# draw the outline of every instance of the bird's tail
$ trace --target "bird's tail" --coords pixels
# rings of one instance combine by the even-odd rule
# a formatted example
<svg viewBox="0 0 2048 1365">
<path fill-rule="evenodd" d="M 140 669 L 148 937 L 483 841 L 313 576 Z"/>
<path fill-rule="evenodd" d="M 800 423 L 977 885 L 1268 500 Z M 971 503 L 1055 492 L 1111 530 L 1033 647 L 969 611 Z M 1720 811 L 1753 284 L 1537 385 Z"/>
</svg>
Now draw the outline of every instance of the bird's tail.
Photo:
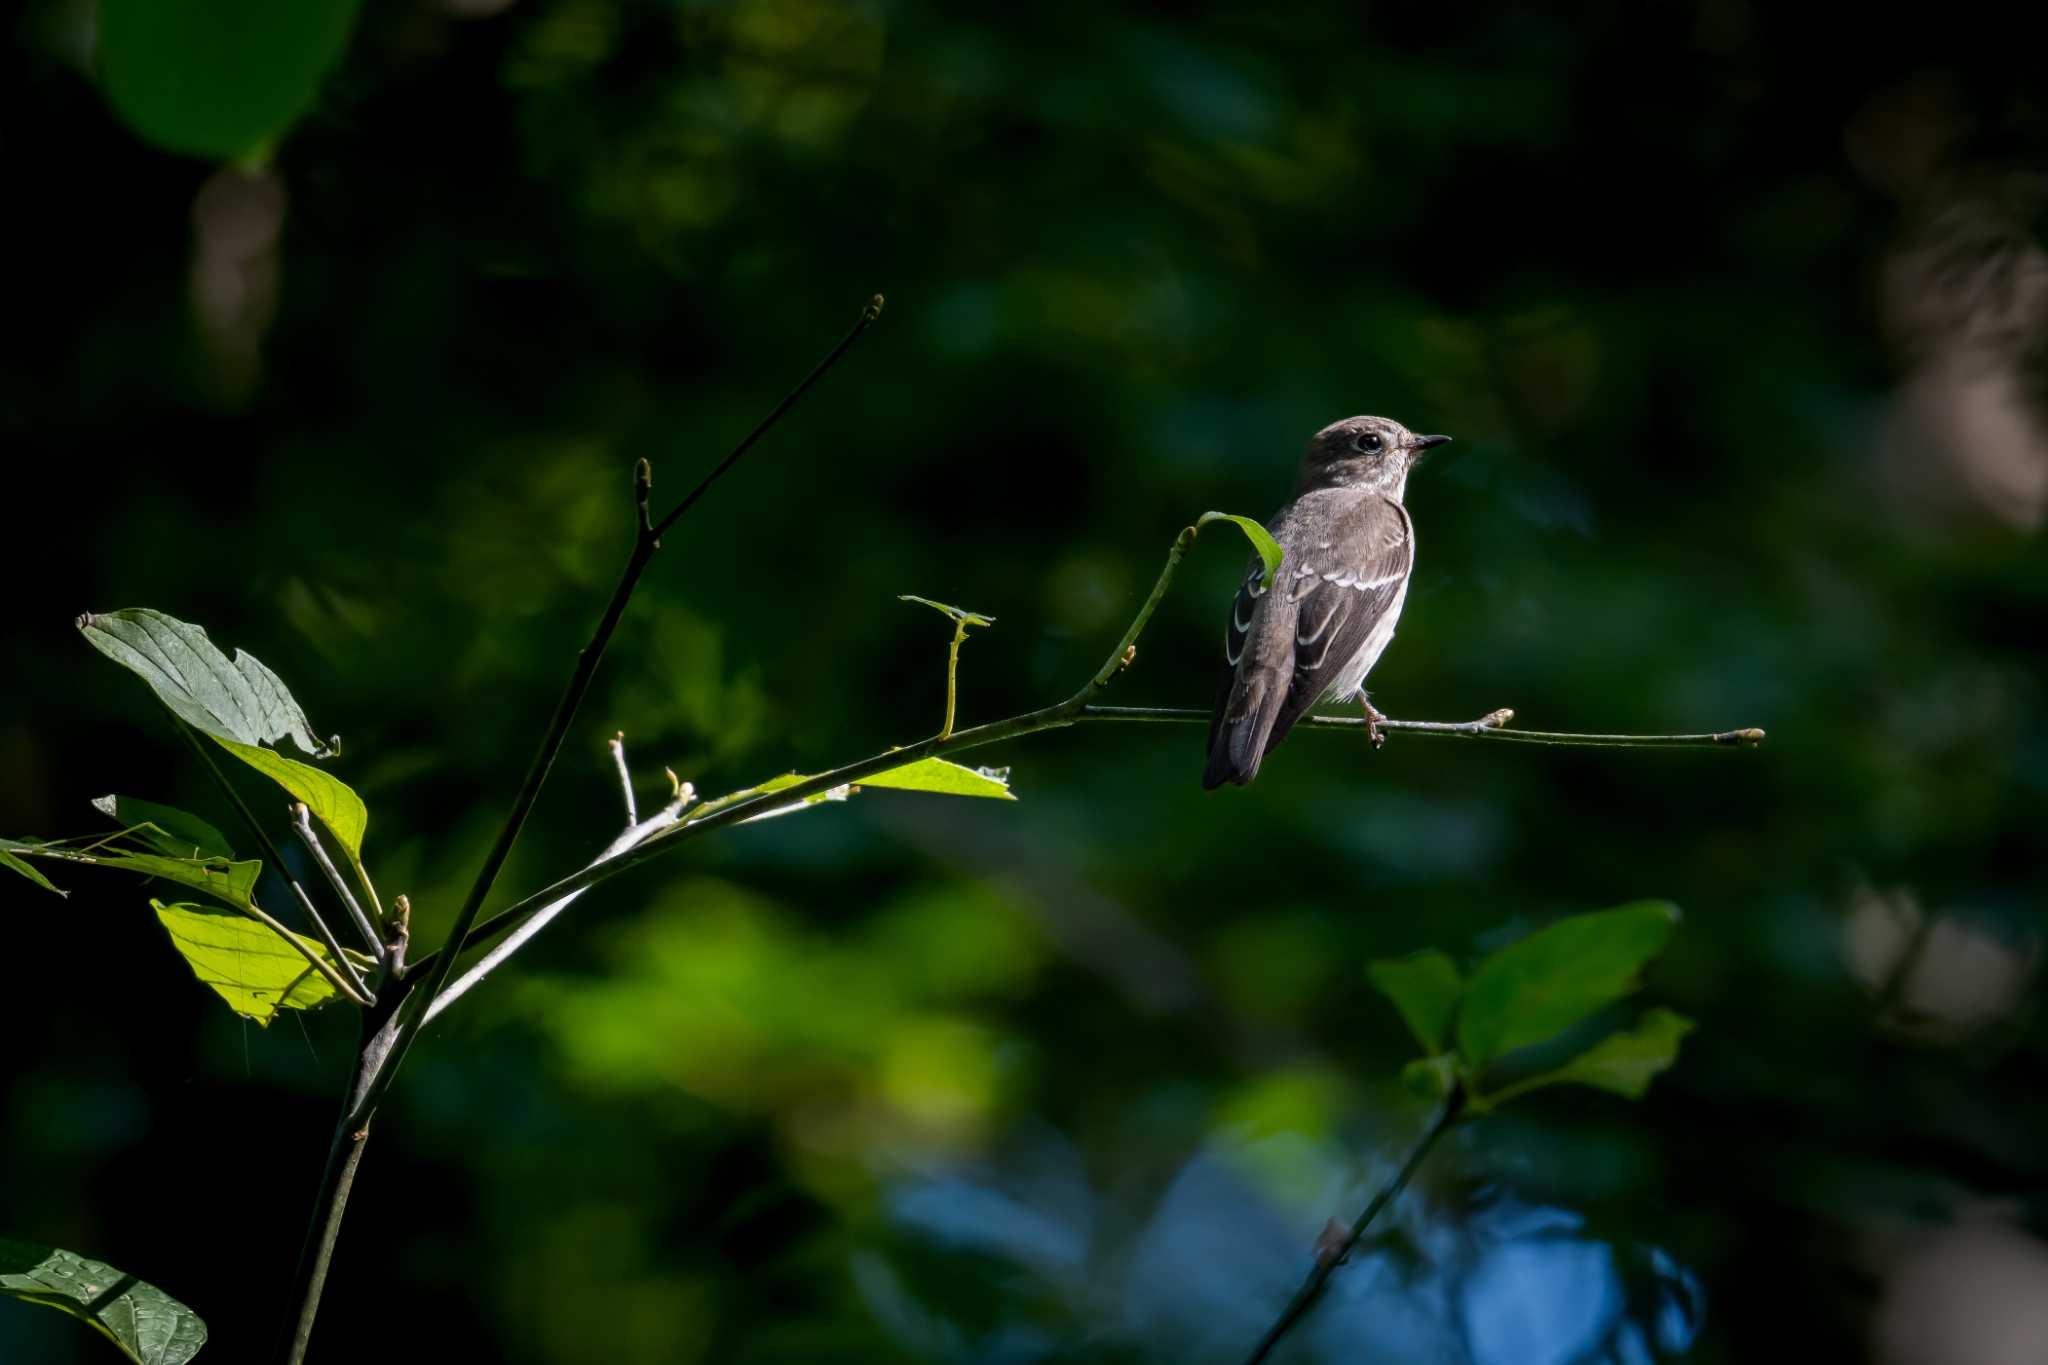
<svg viewBox="0 0 2048 1365">
<path fill-rule="evenodd" d="M 1209 758 L 1203 776 L 1204 790 L 1212 790 L 1227 781 L 1242 786 L 1254 780 L 1269 745 L 1268 741 L 1282 708 L 1282 697 L 1271 675 L 1262 670 L 1248 669 L 1231 682 L 1229 693 L 1218 707 L 1211 733 Z"/>
</svg>

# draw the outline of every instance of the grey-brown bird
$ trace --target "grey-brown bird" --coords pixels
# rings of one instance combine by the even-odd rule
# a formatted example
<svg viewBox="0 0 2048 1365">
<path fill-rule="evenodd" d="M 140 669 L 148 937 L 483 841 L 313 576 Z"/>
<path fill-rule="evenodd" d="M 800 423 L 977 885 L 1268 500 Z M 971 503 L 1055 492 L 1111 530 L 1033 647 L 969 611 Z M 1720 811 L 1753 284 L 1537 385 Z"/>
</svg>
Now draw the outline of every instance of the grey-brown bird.
<svg viewBox="0 0 2048 1365">
<path fill-rule="evenodd" d="M 1266 524 L 1285 554 L 1270 590 L 1263 587 L 1264 561 L 1254 555 L 1234 602 L 1225 645 L 1225 665 L 1210 729 L 1204 788 L 1251 782 L 1264 759 L 1304 714 L 1322 701 L 1362 700 L 1372 743 L 1384 742 L 1377 723 L 1385 719 L 1366 697 L 1364 682 L 1392 637 L 1406 596 L 1414 560 L 1414 527 L 1403 501 L 1409 471 L 1423 452 L 1451 439 L 1441 435 L 1416 435 L 1392 420 L 1362 415 L 1333 423 L 1312 437 L 1301 464 L 1294 499 Z"/>
</svg>

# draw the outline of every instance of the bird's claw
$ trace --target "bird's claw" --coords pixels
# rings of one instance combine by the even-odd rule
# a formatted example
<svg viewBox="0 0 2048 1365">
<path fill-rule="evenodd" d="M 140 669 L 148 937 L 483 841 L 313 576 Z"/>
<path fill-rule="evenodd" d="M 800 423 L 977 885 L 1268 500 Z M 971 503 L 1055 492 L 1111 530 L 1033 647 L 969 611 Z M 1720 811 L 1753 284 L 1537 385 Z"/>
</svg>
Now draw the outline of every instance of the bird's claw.
<svg viewBox="0 0 2048 1365">
<path fill-rule="evenodd" d="M 1388 718 L 1366 701 L 1363 706 L 1368 739 L 1375 751 L 1381 750 L 1385 742 L 1385 733 L 1381 728 L 1380 723 Z"/>
</svg>

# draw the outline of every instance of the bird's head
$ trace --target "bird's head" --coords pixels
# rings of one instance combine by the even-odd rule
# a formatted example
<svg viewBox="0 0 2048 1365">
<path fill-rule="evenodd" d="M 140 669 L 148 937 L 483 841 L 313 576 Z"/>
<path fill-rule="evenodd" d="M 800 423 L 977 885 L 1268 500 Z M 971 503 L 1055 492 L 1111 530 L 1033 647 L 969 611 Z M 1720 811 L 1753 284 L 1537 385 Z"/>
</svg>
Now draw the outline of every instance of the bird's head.
<svg viewBox="0 0 2048 1365">
<path fill-rule="evenodd" d="M 1403 493 L 1409 469 L 1425 450 L 1450 441 L 1448 436 L 1415 434 L 1390 419 L 1359 415 L 1333 423 L 1312 436 L 1301 466 L 1297 494 L 1321 488 L 1354 487 L 1376 490 L 1398 499 Z"/>
</svg>

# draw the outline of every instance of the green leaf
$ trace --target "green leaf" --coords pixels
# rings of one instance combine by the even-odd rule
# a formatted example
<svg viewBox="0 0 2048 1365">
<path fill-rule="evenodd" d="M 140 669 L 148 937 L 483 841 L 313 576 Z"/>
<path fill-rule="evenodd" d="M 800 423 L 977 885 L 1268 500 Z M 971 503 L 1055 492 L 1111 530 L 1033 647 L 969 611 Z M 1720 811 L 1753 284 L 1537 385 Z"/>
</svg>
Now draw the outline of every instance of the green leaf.
<svg viewBox="0 0 2048 1365">
<path fill-rule="evenodd" d="M 271 749 L 214 737 L 220 746 L 245 763 L 273 779 L 315 814 L 343 847 L 351 863 L 361 872 L 361 847 L 368 820 L 366 805 L 351 788 L 325 771 L 290 759 Z"/>
<path fill-rule="evenodd" d="M 936 757 L 927 758 L 862 779 L 856 785 L 866 788 L 881 788 L 919 791 L 960 796 L 1015 800 L 1009 786 L 1008 769 L 971 768 Z"/>
<path fill-rule="evenodd" d="M 1647 1011 L 1635 1028 L 1614 1034 L 1562 1066 L 1517 1082 L 1482 1100 L 1488 1108 L 1533 1090 L 1557 1084 L 1581 1084 L 1609 1091 L 1631 1099 L 1641 1099 L 1653 1078 L 1675 1063 L 1682 1039 L 1695 1027 L 1694 1021 L 1669 1009 L 1658 1008 Z"/>
<path fill-rule="evenodd" d="M 175 857 L 212 857 L 232 859 L 233 851 L 219 831 L 201 818 L 179 809 L 130 797 L 108 795 L 92 800 L 93 806 L 157 851 Z"/>
<path fill-rule="evenodd" d="M 55 1247 L 0 1239 L 0 1296 L 55 1308 L 89 1323 L 138 1365 L 185 1365 L 207 1341 L 207 1326 L 190 1308 L 151 1285 L 107 1265 Z"/>
<path fill-rule="evenodd" d="M 1472 974 L 1460 1007 L 1457 1027 L 1460 1052 L 1470 1065 L 1482 1065 L 1520 1047 L 1542 1042 L 1637 989 L 1639 970 L 1667 944 L 1680 917 L 1677 908 L 1669 903 L 1646 901 L 1562 920 L 1492 955 Z"/>
<path fill-rule="evenodd" d="M 174 152 L 224 160 L 245 157 L 280 136 L 313 102 L 322 79 L 338 61 L 356 17 L 359 0 L 211 0 L 204 4 L 166 3 L 162 0 L 100 0 L 98 15 L 100 75 L 111 103 L 123 119 L 144 138 Z"/>
<path fill-rule="evenodd" d="M 1441 1099 L 1449 1096 L 1458 1084 L 1457 1058 L 1452 1052 L 1413 1060 L 1404 1066 L 1401 1076 L 1403 1084 L 1410 1092 L 1429 1099 Z"/>
<path fill-rule="evenodd" d="M 238 650 L 232 663 L 211 643 L 203 629 L 147 608 L 79 616 L 77 624 L 89 644 L 139 675 L 174 713 L 196 728 L 221 740 L 251 746 L 290 738 L 305 752 L 319 758 L 332 754 L 333 747 L 315 740 L 304 712 L 273 673 L 253 656 Z M 221 20 L 204 7 L 163 5 L 162 10 L 214 23 Z"/>
<path fill-rule="evenodd" d="M 234 1011 L 266 1027 L 279 1009 L 313 1009 L 339 997 L 332 983 L 268 927 L 252 919 L 189 903 L 164 904 L 153 899 L 151 904 L 175 946 L 201 982 L 216 992 Z M 294 933 L 292 937 L 324 960 L 332 960 L 323 943 Z M 352 953 L 351 958 L 360 968 L 371 965 L 367 959 Z"/>
<path fill-rule="evenodd" d="M 9 851 L 15 841 L 0 841 L 5 847 L 0 847 L 0 865 L 16 872 L 45 889 L 61 896 L 68 897 L 69 892 L 57 887 L 39 870 Z"/>
<path fill-rule="evenodd" d="M 966 626 L 989 626 L 995 624 L 995 618 L 949 605 L 919 596 L 905 594 L 899 595 L 898 600 L 923 604 L 943 613 L 953 620 Z"/>
<path fill-rule="evenodd" d="M 8 841 L 9 850 L 35 857 L 99 866 L 165 879 L 204 893 L 236 909 L 246 909 L 252 904 L 253 890 L 262 865 L 258 860 L 236 861 L 218 857 L 190 858 L 135 852 L 101 845 L 78 849 L 58 844 Z"/>
<path fill-rule="evenodd" d="M 1443 952 L 1427 951 L 1399 959 L 1373 961 L 1367 970 L 1371 984 L 1391 1001 L 1425 1052 L 1432 1055 L 1442 1053 L 1462 988 L 1459 971 L 1453 961 Z"/>
<path fill-rule="evenodd" d="M 1227 521 L 1237 525 L 1250 541 L 1266 567 L 1261 586 L 1270 589 L 1283 560 L 1283 550 L 1261 523 L 1246 516 L 1210 511 L 1201 515 L 1196 524 L 1196 531 L 1215 521 Z"/>
</svg>

